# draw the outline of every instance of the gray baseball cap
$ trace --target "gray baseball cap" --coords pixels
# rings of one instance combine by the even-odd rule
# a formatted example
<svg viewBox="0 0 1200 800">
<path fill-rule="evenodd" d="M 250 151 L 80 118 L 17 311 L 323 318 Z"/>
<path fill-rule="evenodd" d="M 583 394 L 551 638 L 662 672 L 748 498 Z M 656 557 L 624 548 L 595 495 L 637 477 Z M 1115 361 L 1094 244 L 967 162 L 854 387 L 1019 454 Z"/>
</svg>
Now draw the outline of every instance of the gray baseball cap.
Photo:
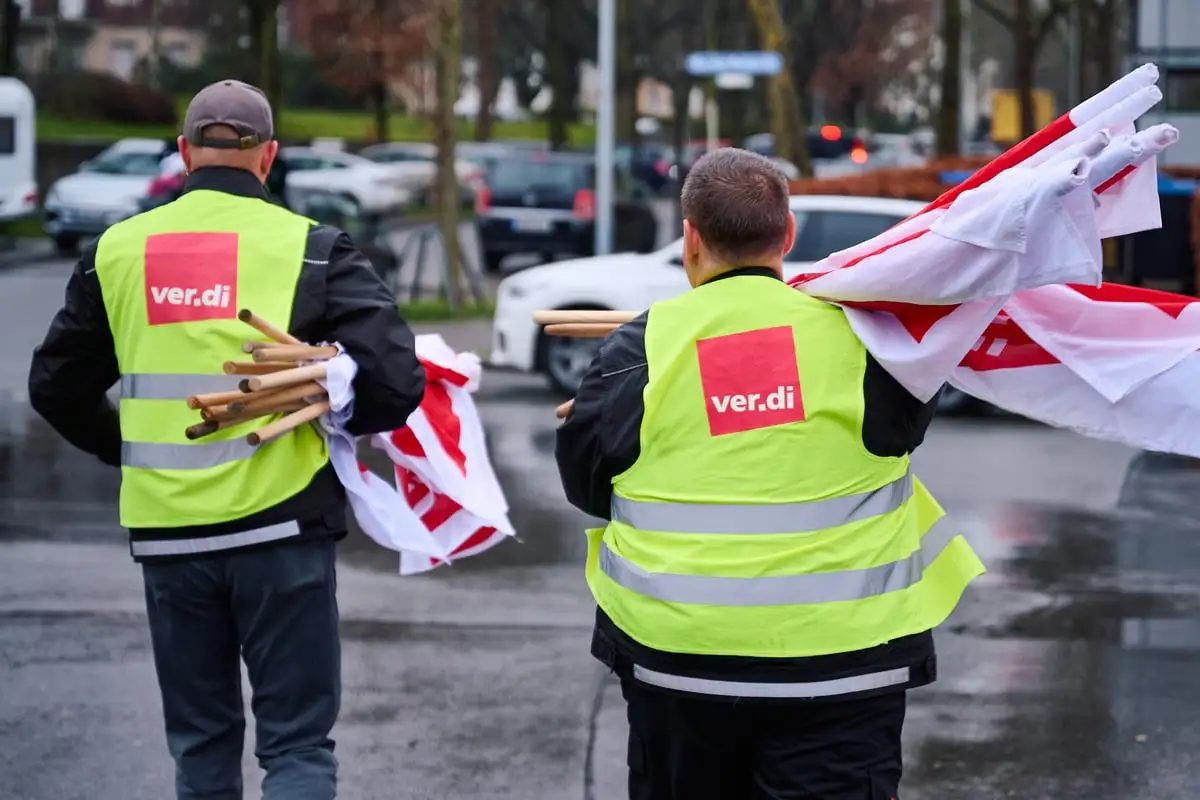
<svg viewBox="0 0 1200 800">
<path fill-rule="evenodd" d="M 271 140 L 273 136 L 273 116 L 269 102 L 263 92 L 250 84 L 230 79 L 210 84 L 195 95 L 188 106 L 184 120 L 183 135 L 192 146 L 222 149 L 250 149 Z M 205 137 L 204 130 L 211 125 L 225 125 L 236 131 L 239 139 Z"/>
</svg>

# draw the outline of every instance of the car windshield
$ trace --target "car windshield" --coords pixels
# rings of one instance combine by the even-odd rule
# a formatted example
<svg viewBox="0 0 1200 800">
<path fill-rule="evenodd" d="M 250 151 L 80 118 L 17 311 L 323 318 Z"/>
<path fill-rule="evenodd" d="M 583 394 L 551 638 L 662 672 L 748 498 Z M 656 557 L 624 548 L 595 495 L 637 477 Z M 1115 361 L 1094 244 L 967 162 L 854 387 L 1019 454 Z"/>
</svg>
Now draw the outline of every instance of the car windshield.
<svg viewBox="0 0 1200 800">
<path fill-rule="evenodd" d="M 545 190 L 572 193 L 581 186 L 582 171 L 579 164 L 557 162 L 536 162 L 504 160 L 496 164 L 489 179 L 490 189 L 494 192 L 501 193 L 525 191 L 533 187 Z"/>
<path fill-rule="evenodd" d="M 87 164 L 83 171 L 94 173 L 116 175 L 147 176 L 159 176 L 163 154 L 140 151 L 110 151 L 101 154 Z"/>
</svg>

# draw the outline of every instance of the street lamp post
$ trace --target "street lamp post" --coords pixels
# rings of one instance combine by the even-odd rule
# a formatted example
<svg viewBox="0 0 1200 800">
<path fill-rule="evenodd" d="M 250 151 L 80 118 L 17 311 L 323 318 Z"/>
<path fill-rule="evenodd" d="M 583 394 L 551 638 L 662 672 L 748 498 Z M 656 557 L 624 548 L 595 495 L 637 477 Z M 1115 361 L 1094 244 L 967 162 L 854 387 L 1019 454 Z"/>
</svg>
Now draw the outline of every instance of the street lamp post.
<svg viewBox="0 0 1200 800">
<path fill-rule="evenodd" d="M 612 251 L 615 90 L 615 65 L 616 51 L 615 44 L 616 0 L 599 0 L 598 19 L 598 62 L 599 84 L 596 119 L 596 140 L 595 255 L 605 255 Z"/>
</svg>

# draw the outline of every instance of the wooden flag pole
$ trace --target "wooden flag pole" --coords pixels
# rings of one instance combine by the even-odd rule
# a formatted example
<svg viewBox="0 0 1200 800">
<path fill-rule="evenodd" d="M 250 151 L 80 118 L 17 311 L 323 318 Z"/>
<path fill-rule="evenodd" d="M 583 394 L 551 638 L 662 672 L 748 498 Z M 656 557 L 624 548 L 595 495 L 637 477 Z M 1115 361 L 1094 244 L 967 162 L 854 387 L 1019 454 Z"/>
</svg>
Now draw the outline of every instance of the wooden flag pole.
<svg viewBox="0 0 1200 800">
<path fill-rule="evenodd" d="M 547 325 L 573 323 L 596 323 L 616 326 L 630 322 L 642 312 L 619 310 L 581 310 L 559 309 L 557 310 L 541 310 L 533 312 L 533 320 L 540 325 Z"/>
<path fill-rule="evenodd" d="M 252 358 L 259 363 L 288 362 L 323 360 L 328 360 L 337 356 L 339 351 L 335 346 L 315 347 L 303 345 L 277 345 L 257 347 L 252 351 Z"/>
<path fill-rule="evenodd" d="M 594 310 L 549 309 L 534 311 L 533 316 L 534 322 L 545 327 L 545 334 L 550 335 L 577 338 L 601 338 L 608 335 L 618 327 L 635 319 L 641 312 L 629 310 Z M 559 405 L 555 410 L 555 417 L 561 420 L 568 416 L 573 406 L 573 399 Z"/>
<path fill-rule="evenodd" d="M 249 444 L 257 446 L 269 441 L 308 422 L 315 420 L 322 415 L 330 411 L 330 404 L 327 400 L 311 404 L 301 410 L 294 412 L 247 435 L 246 439 Z"/>
<path fill-rule="evenodd" d="M 609 323 L 555 323 L 544 326 L 547 335 L 577 338 L 603 338 L 617 329 L 620 325 Z"/>
<path fill-rule="evenodd" d="M 241 381 L 239 388 L 246 393 L 263 391 L 268 389 L 281 388 L 326 378 L 326 368 L 324 364 L 315 364 L 309 366 L 296 368 L 248 378 Z"/>
<path fill-rule="evenodd" d="M 248 309 L 241 309 L 238 313 L 239 320 L 254 328 L 268 338 L 280 344 L 291 345 L 305 345 L 305 343 L 258 316 Z"/>
</svg>

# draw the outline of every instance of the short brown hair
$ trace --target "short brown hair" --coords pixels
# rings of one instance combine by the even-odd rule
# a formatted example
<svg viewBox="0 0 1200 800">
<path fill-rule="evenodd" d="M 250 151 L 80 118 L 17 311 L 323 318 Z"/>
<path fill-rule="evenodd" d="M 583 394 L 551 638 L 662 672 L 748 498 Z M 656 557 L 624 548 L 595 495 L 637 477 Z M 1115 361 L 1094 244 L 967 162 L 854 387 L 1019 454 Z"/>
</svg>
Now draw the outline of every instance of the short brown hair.
<svg viewBox="0 0 1200 800">
<path fill-rule="evenodd" d="M 784 174 L 768 159 L 752 152 L 736 148 L 721 148 L 703 155 L 691 168 L 683 185 L 681 197 L 682 216 L 694 226 L 705 244 L 718 256 L 730 262 L 740 262 L 764 255 L 783 246 L 790 216 L 788 183 Z"/>
</svg>

